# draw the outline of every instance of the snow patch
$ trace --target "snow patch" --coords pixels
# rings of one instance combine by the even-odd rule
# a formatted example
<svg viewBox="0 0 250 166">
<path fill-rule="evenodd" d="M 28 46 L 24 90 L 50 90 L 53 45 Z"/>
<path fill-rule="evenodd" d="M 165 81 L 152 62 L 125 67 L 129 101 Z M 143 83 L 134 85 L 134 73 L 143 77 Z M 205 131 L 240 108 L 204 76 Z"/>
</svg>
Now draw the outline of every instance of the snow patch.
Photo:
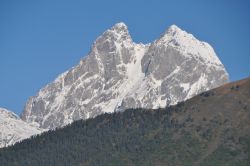
<svg viewBox="0 0 250 166">
<path fill-rule="evenodd" d="M 182 87 L 184 92 L 187 92 L 190 88 L 190 83 L 182 83 L 181 82 L 180 87 Z"/>
</svg>

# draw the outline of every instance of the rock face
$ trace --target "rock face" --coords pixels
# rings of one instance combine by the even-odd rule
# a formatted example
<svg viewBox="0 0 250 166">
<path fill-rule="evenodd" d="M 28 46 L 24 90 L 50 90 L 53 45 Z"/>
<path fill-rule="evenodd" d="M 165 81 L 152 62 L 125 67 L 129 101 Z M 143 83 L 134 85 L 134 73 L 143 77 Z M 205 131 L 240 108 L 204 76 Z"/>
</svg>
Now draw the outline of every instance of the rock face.
<svg viewBox="0 0 250 166">
<path fill-rule="evenodd" d="M 38 129 L 38 128 L 27 123 L 23 121 L 16 115 L 14 113 L 3 108 L 0 108 L 0 148 L 8 146 L 27 138 L 31 137 L 30 136 L 38 134 L 46 130 Z"/>
<path fill-rule="evenodd" d="M 127 108 L 156 108 L 176 104 L 206 90 L 220 86 L 228 81 L 228 75 L 224 67 L 209 44 L 200 41 L 190 34 L 173 25 L 158 39 L 148 45 L 134 43 L 128 31 L 127 26 L 123 23 L 118 23 L 98 37 L 92 46 L 90 53 L 80 61 L 78 65 L 60 75 L 56 80 L 40 90 L 36 96 L 29 99 L 21 116 L 23 120 L 29 123 L 37 123 L 41 128 L 50 129 L 63 126 L 79 119 L 85 119 L 93 117 L 102 113 L 123 110 Z"/>
</svg>

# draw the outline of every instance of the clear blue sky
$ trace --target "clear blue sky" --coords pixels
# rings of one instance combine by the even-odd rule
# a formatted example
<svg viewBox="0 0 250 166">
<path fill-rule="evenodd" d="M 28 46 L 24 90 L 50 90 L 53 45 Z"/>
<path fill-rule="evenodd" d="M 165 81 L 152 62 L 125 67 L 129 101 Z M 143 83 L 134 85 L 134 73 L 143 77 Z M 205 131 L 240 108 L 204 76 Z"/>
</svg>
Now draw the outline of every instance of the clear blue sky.
<svg viewBox="0 0 250 166">
<path fill-rule="evenodd" d="M 0 0 L 0 107 L 4 107 L 20 114 L 28 97 L 36 94 L 38 90 L 56 78 L 56 76 L 78 63 L 80 59 L 88 53 L 93 42 L 101 33 L 114 24 L 121 21 L 126 23 L 133 38 L 137 42 L 148 43 L 159 37 L 162 32 L 173 23 L 181 28 L 195 35 L 198 39 L 209 42 L 214 48 L 217 54 L 226 68 L 230 75 L 230 81 L 237 80 L 250 76 L 250 1 L 246 0 L 209 0 L 205 1 L 197 0 L 101 0 L 67 0 Z"/>
</svg>

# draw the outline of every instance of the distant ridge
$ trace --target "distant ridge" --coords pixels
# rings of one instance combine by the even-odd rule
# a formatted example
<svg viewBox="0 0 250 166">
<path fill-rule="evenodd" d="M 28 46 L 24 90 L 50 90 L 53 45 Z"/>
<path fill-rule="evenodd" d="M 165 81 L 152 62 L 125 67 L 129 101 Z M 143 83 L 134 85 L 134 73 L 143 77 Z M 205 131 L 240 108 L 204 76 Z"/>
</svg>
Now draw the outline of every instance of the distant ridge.
<svg viewBox="0 0 250 166">
<path fill-rule="evenodd" d="M 31 137 L 30 136 L 38 134 L 46 130 L 39 129 L 38 127 L 34 126 L 31 125 L 21 120 L 17 115 L 10 111 L 6 109 L 2 108 L 0 108 L 0 148 L 12 145 L 15 143 L 27 138 Z"/>
</svg>

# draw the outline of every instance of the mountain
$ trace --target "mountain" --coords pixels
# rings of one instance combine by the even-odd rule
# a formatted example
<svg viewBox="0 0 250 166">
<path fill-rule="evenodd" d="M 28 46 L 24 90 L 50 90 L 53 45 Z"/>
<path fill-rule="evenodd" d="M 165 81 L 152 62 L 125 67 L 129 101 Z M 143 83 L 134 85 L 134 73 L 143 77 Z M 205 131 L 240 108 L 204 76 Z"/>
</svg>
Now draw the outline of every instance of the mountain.
<svg viewBox="0 0 250 166">
<path fill-rule="evenodd" d="M 27 102 L 21 117 L 24 121 L 32 124 L 36 123 L 39 127 L 47 129 L 52 129 L 66 125 L 76 120 L 91 118 L 103 113 L 124 110 L 128 108 L 162 108 L 190 98 L 199 93 L 220 86 L 228 81 L 228 75 L 224 67 L 216 55 L 213 49 L 208 43 L 199 41 L 192 35 L 182 30 L 174 25 L 170 26 L 167 31 L 163 33 L 161 37 L 150 44 L 138 44 L 133 41 L 129 33 L 127 26 L 123 23 L 117 23 L 111 28 L 104 32 L 94 43 L 89 54 L 81 60 L 79 64 L 59 76 L 51 83 L 40 90 L 36 96 L 30 98 Z"/>
<path fill-rule="evenodd" d="M 45 130 L 43 130 L 29 124 L 23 121 L 16 115 L 14 113 L 3 108 L 0 108 L 0 148 L 7 146 L 9 146 L 24 139 L 29 138 L 30 136 L 38 134 Z"/>
<path fill-rule="evenodd" d="M 250 162 L 250 77 L 243 80 L 227 84 L 215 89 L 204 92 L 184 102 L 162 109 L 150 110 L 152 109 L 130 109 L 123 112 L 116 112 L 112 114 L 106 114 L 100 115 L 92 119 L 77 121 L 63 128 L 47 132 L 39 136 L 26 140 L 11 147 L 0 149 L 0 165 L 27 165 L 85 165 L 83 166 L 93 165 L 97 166 L 102 165 L 159 165 L 169 165 L 216 166 L 227 165 L 248 166 Z"/>
</svg>

